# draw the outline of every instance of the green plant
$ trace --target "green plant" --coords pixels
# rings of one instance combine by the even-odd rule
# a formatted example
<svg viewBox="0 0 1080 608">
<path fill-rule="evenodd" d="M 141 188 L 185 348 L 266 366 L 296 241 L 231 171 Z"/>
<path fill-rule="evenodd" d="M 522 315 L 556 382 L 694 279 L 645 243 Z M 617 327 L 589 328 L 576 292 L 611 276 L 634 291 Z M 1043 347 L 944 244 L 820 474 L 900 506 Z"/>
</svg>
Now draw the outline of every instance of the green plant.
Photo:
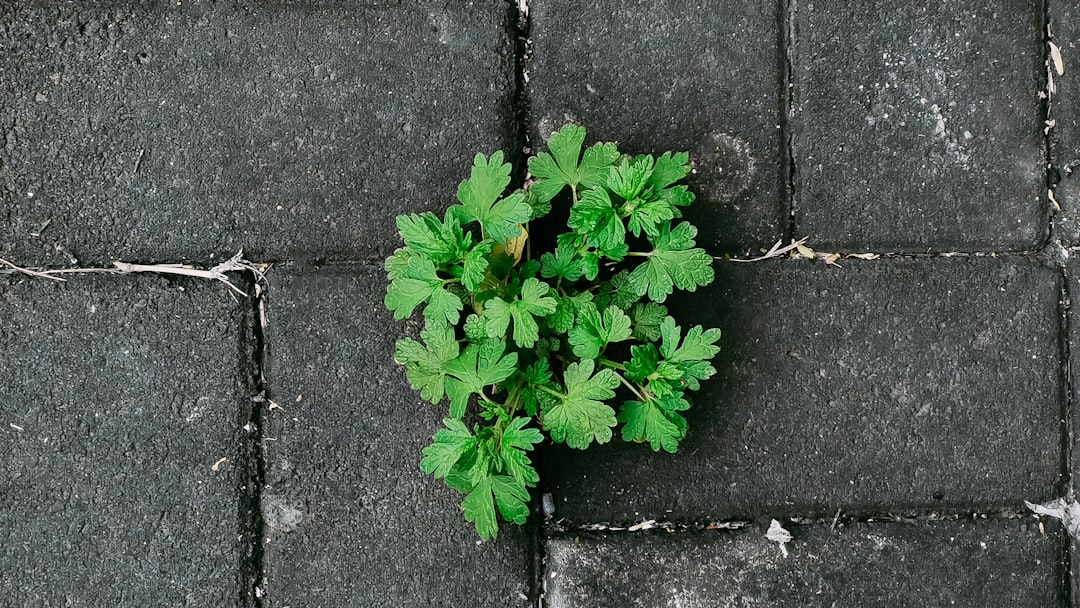
<svg viewBox="0 0 1080 608">
<path fill-rule="evenodd" d="M 431 213 L 400 215 L 396 222 L 405 244 L 385 262 L 390 282 L 384 303 L 402 320 L 422 306 L 426 324 L 419 340 L 399 339 L 395 356 L 422 397 L 436 404 L 449 399 L 449 415 L 421 459 L 421 469 L 466 494 L 461 506 L 483 540 L 497 536 L 497 514 L 520 525 L 528 516 L 529 489 L 540 480 L 527 453 L 543 441 L 542 428 L 556 441 L 578 449 L 609 441 L 618 422 L 624 440 L 649 443 L 653 450 L 674 452 L 688 430 L 682 413 L 691 406 L 685 395 L 716 372 L 709 361 L 718 353 L 719 330 L 694 327 L 684 333 L 662 304 L 675 289 L 692 291 L 713 281 L 712 257 L 694 243 L 696 228 L 678 218 L 695 197 L 680 182 L 690 171 L 687 153 L 626 157 L 611 143 L 598 143 L 582 151 L 586 130 L 570 123 L 549 138 L 550 151 L 528 159 L 529 180 L 523 188 L 504 196 L 512 171 L 500 152 L 475 157 L 470 177 L 460 184 L 456 203 L 441 218 Z M 555 237 L 553 251 L 535 252 L 526 225 L 552 212 L 552 202 L 564 201 L 565 231 Z M 618 412 L 610 405 L 620 394 L 623 398 Z"/>
</svg>

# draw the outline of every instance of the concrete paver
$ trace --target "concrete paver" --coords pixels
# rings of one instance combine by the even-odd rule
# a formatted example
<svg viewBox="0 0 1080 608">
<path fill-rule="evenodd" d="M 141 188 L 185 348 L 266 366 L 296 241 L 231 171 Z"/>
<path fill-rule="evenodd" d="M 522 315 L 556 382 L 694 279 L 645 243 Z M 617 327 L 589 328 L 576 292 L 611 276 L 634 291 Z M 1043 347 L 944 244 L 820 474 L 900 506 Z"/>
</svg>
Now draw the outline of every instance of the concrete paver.
<svg viewBox="0 0 1080 608">
<path fill-rule="evenodd" d="M 898 606 L 1058 606 L 1064 597 L 1055 583 L 1063 576 L 1063 532 L 1041 533 L 1033 521 L 981 520 L 910 524 L 854 524 L 830 530 L 829 526 L 787 526 L 794 538 L 786 547 L 789 556 L 783 556 L 778 544 L 765 538 L 763 529 L 714 533 L 616 533 L 549 540 L 546 544 L 546 607 L 630 608 L 720 606 L 853 606 L 891 608 Z"/>
<path fill-rule="evenodd" d="M 285 411 L 270 413 L 266 446 L 268 479 L 262 502 L 268 525 L 265 542 L 266 591 L 273 605 L 402 607 L 417 606 L 523 606 L 530 591 L 529 537 L 521 527 L 503 523 L 497 542 L 479 544 L 474 526 L 465 521 L 459 506 L 461 495 L 422 473 L 419 466 L 422 451 L 447 414 L 414 394 L 393 358 L 394 342 L 405 330 L 382 305 L 386 275 L 376 266 L 319 271 L 308 275 L 274 275 L 268 302 L 270 359 L 267 379 L 272 397 Z"/>
<path fill-rule="evenodd" d="M 822 250 L 893 252 L 1034 250 L 1048 237 L 1048 210 L 1041 94 L 1045 89 L 1042 3 L 996 0 L 978 5 L 935 3 L 902 6 L 887 0 L 874 0 L 839 10 L 825 4 L 797 3 L 792 58 L 795 114 L 793 118 L 797 235 L 810 237 Z"/>
<path fill-rule="evenodd" d="M 513 44 L 508 35 L 510 11 L 503 3 L 406 3 L 365 9 L 365 3 L 270 4 L 230 0 L 222 2 L 99 3 L 7 2 L 0 5 L 0 256 L 29 265 L 93 265 L 119 258 L 128 261 L 209 260 L 245 249 L 250 259 L 367 259 L 391 253 L 394 215 L 409 210 L 446 208 L 477 152 L 506 148 L 513 110 Z"/>
<path fill-rule="evenodd" d="M 585 126 L 592 141 L 618 141 L 623 152 L 660 154 L 666 150 L 689 151 L 698 173 L 691 180 L 699 201 L 686 213 L 701 230 L 699 244 L 719 252 L 768 246 L 783 236 L 788 224 L 787 175 L 781 129 L 782 97 L 777 6 L 773 3 L 741 2 L 696 6 L 669 0 L 657 2 L 603 0 L 585 3 L 562 0 L 530 0 L 532 53 L 528 66 L 533 139 L 537 146 L 569 118 Z"/>
<path fill-rule="evenodd" d="M 249 473 L 242 449 L 249 401 L 250 354 L 253 350 L 249 301 L 236 302 L 225 287 L 215 283 L 124 277 L 74 278 L 65 284 L 0 276 L 0 498 L 0 606 L 247 606 L 253 581 L 243 580 L 244 562 L 253 540 L 247 524 L 254 518 L 243 498 Z"/>
<path fill-rule="evenodd" d="M 699 522 L 775 512 L 832 517 L 836 511 L 870 513 L 908 509 L 1022 508 L 1022 500 L 1047 500 L 1058 495 L 1061 456 L 1060 423 L 1064 397 L 1058 304 L 1062 284 L 1058 270 L 1027 258 L 955 258 L 846 260 L 842 269 L 818 263 L 718 264 L 716 283 L 673 308 L 683 328 L 699 322 L 722 329 L 716 377 L 705 384 L 688 416 L 690 430 L 677 455 L 652 453 L 647 447 L 618 441 L 583 452 L 559 448 L 548 455 L 546 476 L 556 501 L 556 516 L 577 524 L 600 522 L 630 523 L 644 519 Z"/>
</svg>

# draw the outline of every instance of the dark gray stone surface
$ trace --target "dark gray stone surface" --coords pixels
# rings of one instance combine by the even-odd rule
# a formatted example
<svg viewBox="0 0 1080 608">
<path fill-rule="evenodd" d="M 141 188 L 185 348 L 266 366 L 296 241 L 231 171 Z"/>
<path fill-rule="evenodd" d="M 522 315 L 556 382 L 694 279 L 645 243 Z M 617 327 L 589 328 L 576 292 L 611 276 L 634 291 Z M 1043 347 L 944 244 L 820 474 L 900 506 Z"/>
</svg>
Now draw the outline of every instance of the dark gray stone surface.
<svg viewBox="0 0 1080 608">
<path fill-rule="evenodd" d="M 384 257 L 397 245 L 393 216 L 406 210 L 443 209 L 453 201 L 458 182 L 467 176 L 473 154 L 505 148 L 512 118 L 513 44 L 507 33 L 511 9 L 505 3 L 411 2 L 365 10 L 366 2 L 269 4 L 243 1 L 185 2 L 155 3 L 22 1 L 0 3 L 0 256 L 27 264 L 93 264 L 118 258 L 137 261 L 196 259 L 233 255 L 242 246 L 250 259 Z"/>
<path fill-rule="evenodd" d="M 686 213 L 701 230 L 700 244 L 718 252 L 770 246 L 786 232 L 789 212 L 786 190 L 787 174 L 779 126 L 783 110 L 777 3 L 741 2 L 707 5 L 666 0 L 659 2 L 605 0 L 583 3 L 566 0 L 530 1 L 532 52 L 528 67 L 534 146 L 538 147 L 569 118 L 587 127 L 591 141 L 618 141 L 623 152 L 660 154 L 666 150 L 689 151 L 699 173 L 690 180 L 699 202 Z"/>
<path fill-rule="evenodd" d="M 1061 180 L 1055 187 L 1055 197 L 1062 209 L 1054 215 L 1054 236 L 1069 245 L 1080 245 L 1080 82 L 1076 73 L 1080 68 L 1080 31 L 1077 21 L 1080 17 L 1080 3 L 1073 0 L 1057 0 L 1047 3 L 1054 43 L 1058 45 L 1062 56 L 1064 74 L 1059 75 L 1053 65 L 1050 66 L 1056 90 L 1050 101 L 1050 118 L 1055 123 L 1049 134 L 1052 142 L 1051 181 Z"/>
<path fill-rule="evenodd" d="M 244 523 L 251 516 L 239 500 L 247 473 L 242 453 L 250 371 L 242 359 L 251 353 L 250 301 L 236 302 L 223 285 L 206 282 L 172 282 L 150 277 L 73 277 L 65 284 L 0 276 L 0 572 L 0 606 L 246 606 L 252 583 L 242 576 L 250 542 Z"/>
<path fill-rule="evenodd" d="M 856 606 L 890 608 L 913 606 L 1049 607 L 1063 605 L 1058 586 L 1065 570 L 1061 562 L 1063 535 L 1059 529 L 1042 534 L 1034 521 L 991 520 L 918 524 L 854 524 L 831 531 L 828 526 L 787 526 L 795 538 L 787 545 L 788 557 L 782 556 L 777 543 L 764 538 L 765 528 L 715 533 L 630 533 L 584 536 L 547 541 L 546 606 L 550 608 L 647 608 Z"/>
<path fill-rule="evenodd" d="M 466 521 L 459 506 L 461 495 L 422 473 L 419 467 L 421 453 L 447 412 L 420 399 L 393 360 L 394 342 L 405 330 L 382 305 L 386 277 L 380 268 L 368 266 L 324 270 L 308 275 L 272 274 L 268 304 L 270 360 L 267 380 L 273 399 L 285 409 L 270 413 L 266 445 L 268 478 L 262 501 L 268 524 L 265 542 L 266 592 L 274 606 L 375 607 L 444 606 L 464 607 L 523 606 L 529 590 L 528 536 L 522 528 L 502 523 L 497 541 L 479 544 L 474 526 Z"/>
<path fill-rule="evenodd" d="M 793 62 L 797 235 L 808 237 L 823 250 L 924 251 L 1037 250 L 1048 234 L 1043 108 L 1038 95 L 1045 87 L 1042 3 L 995 0 L 975 6 L 951 3 L 900 3 L 876 0 L 838 10 L 825 4 L 800 2 L 796 5 Z"/>
<path fill-rule="evenodd" d="M 578 524 L 607 521 L 625 523 L 649 519 L 701 522 L 774 513 L 833 515 L 839 507 L 846 513 L 1022 507 L 1022 500 L 1045 500 L 1059 495 L 1060 419 L 1065 391 L 1059 354 L 1061 273 L 1030 258 L 989 257 L 845 260 L 842 268 L 790 261 L 756 264 L 717 263 L 717 282 L 673 307 L 682 327 L 702 322 L 722 329 L 716 376 L 696 395 L 688 417 L 690 430 L 677 455 L 654 454 L 645 446 L 615 442 L 583 452 L 553 449 L 546 460 L 558 515 Z"/>
</svg>

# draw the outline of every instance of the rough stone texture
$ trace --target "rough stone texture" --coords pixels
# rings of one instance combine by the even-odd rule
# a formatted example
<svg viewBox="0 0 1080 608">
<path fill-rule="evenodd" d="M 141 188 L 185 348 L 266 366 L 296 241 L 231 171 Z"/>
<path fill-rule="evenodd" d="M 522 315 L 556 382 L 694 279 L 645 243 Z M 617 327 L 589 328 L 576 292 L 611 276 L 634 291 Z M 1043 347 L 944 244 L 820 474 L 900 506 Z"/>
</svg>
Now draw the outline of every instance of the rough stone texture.
<svg viewBox="0 0 1080 608">
<path fill-rule="evenodd" d="M 807 236 L 823 250 L 924 251 L 1036 250 L 1048 235 L 1043 107 L 1037 94 L 1045 89 L 1041 3 L 994 0 L 975 6 L 951 3 L 904 3 L 876 0 L 836 10 L 823 4 L 799 2 L 795 11 L 795 39 L 792 59 L 795 106 L 793 124 L 796 177 L 797 235 Z"/>
<path fill-rule="evenodd" d="M 0 277 L 0 485 L 0 606 L 245 606 L 250 586 L 241 575 L 251 539 L 245 533 L 241 485 L 247 474 L 240 450 L 245 413 L 249 408 L 245 356 L 251 352 L 250 302 L 236 302 L 224 286 L 214 283 L 126 277 L 73 277 L 66 283 Z"/>
<path fill-rule="evenodd" d="M 503 3 L 377 3 L 382 9 L 365 9 L 366 2 L 265 4 L 238 0 L 185 2 L 5 2 L 0 5 L 0 256 L 30 264 L 92 264 L 119 258 L 131 261 L 207 259 L 246 250 L 250 259 L 383 257 L 397 244 L 393 216 L 407 210 L 446 208 L 477 152 L 506 148 L 513 93 L 513 44 L 506 32 L 511 9 Z"/>
<path fill-rule="evenodd" d="M 591 141 L 618 141 L 623 152 L 659 154 L 667 150 L 689 151 L 699 173 L 690 180 L 699 202 L 686 213 L 701 230 L 701 245 L 718 252 L 770 246 L 786 232 L 789 214 L 780 117 L 783 110 L 776 3 L 738 2 L 719 5 L 690 5 L 672 0 L 657 2 L 606 0 L 584 3 L 562 0 L 530 1 L 532 53 L 528 64 L 533 140 L 538 145 L 569 118 L 587 127 Z"/>
<path fill-rule="evenodd" d="M 274 606 L 372 607 L 427 606 L 522 606 L 529 591 L 528 537 L 522 528 L 503 524 L 497 542 L 478 544 L 475 528 L 465 520 L 459 505 L 462 496 L 420 472 L 420 454 L 446 414 L 414 393 L 393 360 L 394 342 L 405 330 L 382 305 L 386 275 L 377 267 L 325 270 L 305 275 L 271 275 L 269 385 L 272 397 L 285 411 L 271 413 L 266 444 L 268 478 L 262 501 L 268 524 L 265 548 L 267 593 Z"/>
<path fill-rule="evenodd" d="M 1055 189 L 1055 198 L 1063 209 L 1054 216 L 1055 237 L 1070 245 L 1080 245 L 1080 82 L 1077 75 L 1080 65 L 1080 28 L 1076 22 L 1080 17 L 1080 1 L 1054 0 L 1048 7 L 1054 42 L 1060 47 L 1065 73 L 1060 75 L 1054 70 L 1052 76 L 1057 92 L 1052 98 L 1050 118 L 1056 122 L 1050 133 L 1052 154 L 1051 183 L 1060 180 Z"/>
<path fill-rule="evenodd" d="M 952 258 L 845 260 L 841 269 L 817 263 L 718 264 L 716 283 L 672 308 L 684 328 L 699 322 L 723 329 L 717 376 L 704 385 L 688 415 L 690 431 L 676 455 L 652 453 L 646 446 L 615 442 L 583 452 L 555 449 L 546 459 L 558 516 L 575 523 L 640 521 L 647 518 L 697 522 L 778 512 L 831 517 L 839 507 L 846 513 L 936 509 L 1022 508 L 1022 500 L 1046 500 L 1059 495 L 1060 422 L 1064 392 L 1059 345 L 1060 272 L 1024 257 Z"/>
<path fill-rule="evenodd" d="M 1057 584 L 1065 575 L 1061 561 L 1063 538 L 1060 528 L 1042 535 L 1035 523 L 1004 520 L 923 524 L 855 524 L 836 528 L 787 525 L 795 539 L 787 545 L 788 557 L 782 556 L 778 544 L 764 538 L 764 529 L 750 529 L 736 533 L 612 534 L 554 540 L 547 542 L 546 605 L 550 608 L 645 608 L 858 606 L 863 607 L 932 606 L 1047 607 L 1063 605 Z"/>
</svg>

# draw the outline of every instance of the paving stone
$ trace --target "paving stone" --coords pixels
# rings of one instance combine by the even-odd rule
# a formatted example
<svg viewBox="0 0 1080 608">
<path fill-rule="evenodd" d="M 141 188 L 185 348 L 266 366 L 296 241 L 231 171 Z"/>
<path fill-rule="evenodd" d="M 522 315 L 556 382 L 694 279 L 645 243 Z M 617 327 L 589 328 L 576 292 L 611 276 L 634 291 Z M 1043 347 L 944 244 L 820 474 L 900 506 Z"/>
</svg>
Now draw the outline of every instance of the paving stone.
<svg viewBox="0 0 1080 608">
<path fill-rule="evenodd" d="M 247 606 L 252 582 L 242 576 L 252 542 L 246 522 L 255 520 L 242 498 L 248 471 L 242 447 L 249 403 L 249 366 L 242 359 L 253 350 L 249 302 L 238 303 L 222 284 L 151 278 L 82 276 L 61 284 L 39 279 L 0 279 L 0 498 L 0 606 Z"/>
<path fill-rule="evenodd" d="M 530 567 L 528 534 L 520 527 L 503 524 L 497 541 L 479 544 L 473 524 L 466 522 L 459 506 L 462 496 L 421 472 L 418 460 L 446 412 L 422 400 L 412 390 L 393 359 L 394 343 L 406 328 L 383 309 L 385 275 L 379 267 L 322 270 L 314 274 L 273 274 L 268 304 L 270 359 L 268 381 L 273 399 L 285 409 L 270 416 L 266 445 L 268 477 L 263 499 L 268 525 L 264 554 L 268 597 L 274 606 L 487 606 L 523 606 L 529 590 Z"/>
<path fill-rule="evenodd" d="M 1080 28 L 1076 24 L 1080 17 L 1080 2 L 1061 0 L 1047 3 L 1054 43 L 1059 46 L 1065 74 L 1058 74 L 1055 68 L 1051 75 L 1057 91 L 1052 97 L 1050 117 L 1055 123 L 1049 134 L 1052 142 L 1051 183 L 1060 180 L 1055 189 L 1055 197 L 1062 209 L 1054 215 L 1055 237 L 1070 245 L 1080 245 L 1080 84 L 1075 73 L 1080 67 L 1076 60 L 1080 57 Z"/>
<path fill-rule="evenodd" d="M 1042 3 L 995 0 L 978 5 L 927 2 L 916 5 L 876 0 L 836 10 L 819 3 L 799 3 L 795 9 L 793 154 L 796 164 L 796 234 L 808 237 L 823 250 L 924 251 L 1036 250 L 1048 235 L 1048 211 L 1041 93 L 1045 88 Z"/>
<path fill-rule="evenodd" d="M 1063 535 L 1058 528 L 1043 535 L 1035 523 L 1012 520 L 991 520 L 916 524 L 854 524 L 831 531 L 828 526 L 787 526 L 794 537 L 784 558 L 777 543 L 764 538 L 764 529 L 714 533 L 643 533 L 591 535 L 547 541 L 546 550 L 546 604 L 549 608 L 614 607 L 858 606 L 869 607 L 925 606 L 1048 607 L 1063 605 L 1058 581 L 1064 579 Z"/>
<path fill-rule="evenodd" d="M 529 2 L 532 48 L 528 69 L 533 141 L 539 143 L 570 118 L 588 128 L 590 140 L 618 141 L 623 152 L 659 154 L 667 150 L 689 151 L 699 173 L 690 180 L 699 202 L 686 213 L 701 230 L 700 243 L 719 252 L 768 246 L 783 236 L 788 224 L 787 175 L 780 125 L 783 110 L 777 3 L 737 2 L 714 6 L 693 6 L 671 0 L 658 2 L 603 0 L 586 3 L 563 0 L 536 0 Z"/>
<path fill-rule="evenodd" d="M 374 3 L 382 8 L 365 8 L 366 2 L 272 4 L 245 1 L 131 3 L 5 2 L 0 12 L 0 256 L 31 264 L 100 263 L 119 258 L 134 261 L 205 259 L 246 250 L 250 259 L 385 257 L 397 244 L 393 217 L 406 210 L 443 209 L 453 201 L 458 182 L 467 176 L 473 154 L 506 147 L 512 118 L 513 44 L 506 31 L 511 12 L 504 3 Z"/>
<path fill-rule="evenodd" d="M 837 512 L 869 514 L 909 509 L 955 511 L 1022 507 L 1022 500 L 1048 500 L 1060 495 L 1060 418 L 1065 393 L 1060 352 L 1060 272 L 1031 258 L 1004 257 L 845 260 L 841 269 L 818 263 L 718 264 L 716 283 L 672 308 L 684 328 L 702 322 L 722 329 L 716 376 L 696 394 L 688 417 L 690 430 L 677 455 L 654 454 L 645 446 L 618 441 L 581 452 L 559 448 L 546 455 L 547 478 L 556 502 L 556 516 L 578 524 L 598 522 L 627 523 L 649 519 L 694 522 L 782 513 L 831 517 Z"/>
</svg>

